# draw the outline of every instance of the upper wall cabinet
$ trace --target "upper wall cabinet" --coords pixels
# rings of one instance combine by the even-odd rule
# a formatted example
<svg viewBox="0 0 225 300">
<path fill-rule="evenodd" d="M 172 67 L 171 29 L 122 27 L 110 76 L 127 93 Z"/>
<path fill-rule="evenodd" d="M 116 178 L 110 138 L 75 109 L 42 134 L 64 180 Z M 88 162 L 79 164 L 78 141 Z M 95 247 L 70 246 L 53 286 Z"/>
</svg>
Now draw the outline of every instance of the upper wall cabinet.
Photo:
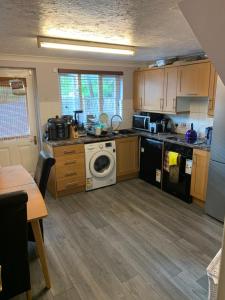
<svg viewBox="0 0 225 300">
<path fill-rule="evenodd" d="M 161 111 L 163 107 L 164 87 L 164 69 L 158 68 L 159 69 L 154 69 L 145 71 L 144 74 L 144 99 L 142 107 L 144 110 L 151 111 Z"/>
<path fill-rule="evenodd" d="M 177 103 L 177 98 L 176 100 L 177 94 L 177 84 L 178 68 L 176 67 L 172 67 L 170 68 L 165 68 L 164 87 L 164 95 L 163 108 L 163 112 L 172 113 L 176 113 Z"/>
<path fill-rule="evenodd" d="M 167 66 L 163 68 L 156 68 L 134 72 L 134 109 L 143 111 L 169 113 L 172 114 L 188 112 L 190 109 L 190 99 L 182 99 L 182 97 L 209 97 L 209 107 L 208 114 L 212 116 L 214 112 L 215 100 L 215 94 L 217 79 L 217 74 L 212 64 L 208 61 L 197 61 L 178 66 Z"/>
<path fill-rule="evenodd" d="M 134 110 L 141 110 L 144 98 L 144 72 L 140 71 L 135 71 L 134 74 L 133 94 L 134 102 Z"/>
<path fill-rule="evenodd" d="M 199 96 L 203 97 L 207 97 L 209 96 L 209 92 L 210 72 L 211 66 L 210 62 L 207 62 L 203 63 L 198 63 L 181 66 L 178 69 L 178 75 L 177 96 L 189 96 L 187 97 L 194 96 L 199 97 Z"/>
</svg>

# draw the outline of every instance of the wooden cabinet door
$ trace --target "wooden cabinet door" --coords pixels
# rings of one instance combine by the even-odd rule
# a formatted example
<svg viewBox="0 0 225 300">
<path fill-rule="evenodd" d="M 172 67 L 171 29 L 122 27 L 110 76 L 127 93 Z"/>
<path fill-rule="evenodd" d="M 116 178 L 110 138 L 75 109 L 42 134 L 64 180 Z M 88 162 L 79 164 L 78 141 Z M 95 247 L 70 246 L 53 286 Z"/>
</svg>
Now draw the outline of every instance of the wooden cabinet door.
<svg viewBox="0 0 225 300">
<path fill-rule="evenodd" d="M 214 116 L 215 105 L 216 89 L 217 85 L 217 81 L 218 75 L 213 64 L 211 64 L 210 78 L 209 91 L 209 98 L 208 111 L 208 115 L 210 116 Z"/>
<path fill-rule="evenodd" d="M 138 137 L 126 137 L 128 138 L 124 138 L 118 139 L 116 140 L 117 162 L 117 179 L 118 181 L 130 178 L 136 177 L 138 176 L 139 168 L 139 141 Z"/>
<path fill-rule="evenodd" d="M 180 96 L 196 96 L 197 94 L 197 74 L 195 65 L 185 65 L 187 66 L 183 66 L 179 67 L 179 82 L 177 91 L 177 95 Z"/>
<path fill-rule="evenodd" d="M 177 84 L 178 68 L 176 67 L 172 67 L 168 68 L 165 68 L 164 90 L 164 94 L 163 111 L 164 112 L 176 113 L 176 106 L 177 88 Z"/>
<path fill-rule="evenodd" d="M 142 105 L 144 97 L 144 72 L 142 71 L 136 71 L 134 72 L 133 81 L 133 104 L 134 110 L 140 110 L 142 109 Z"/>
<path fill-rule="evenodd" d="M 191 181 L 191 195 L 196 198 L 200 200 L 205 202 L 207 186 L 208 179 L 208 175 L 209 159 L 210 153 L 207 151 L 196 149 L 194 149 L 193 154 L 192 176 Z"/>
<path fill-rule="evenodd" d="M 143 110 L 150 111 L 162 111 L 163 106 L 164 90 L 164 71 L 163 67 L 158 69 L 154 69 L 145 71 L 144 74 L 144 97 Z"/>
<path fill-rule="evenodd" d="M 207 63 L 199 63 L 187 65 L 179 67 L 179 82 L 177 92 L 177 96 L 197 96 L 208 97 L 209 93 L 210 70 L 210 62 L 205 62 Z"/>
<path fill-rule="evenodd" d="M 212 63 L 209 62 L 205 63 L 197 64 L 198 66 L 197 71 L 198 69 L 198 96 L 209 96 L 209 92 L 210 76 L 211 64 Z"/>
</svg>

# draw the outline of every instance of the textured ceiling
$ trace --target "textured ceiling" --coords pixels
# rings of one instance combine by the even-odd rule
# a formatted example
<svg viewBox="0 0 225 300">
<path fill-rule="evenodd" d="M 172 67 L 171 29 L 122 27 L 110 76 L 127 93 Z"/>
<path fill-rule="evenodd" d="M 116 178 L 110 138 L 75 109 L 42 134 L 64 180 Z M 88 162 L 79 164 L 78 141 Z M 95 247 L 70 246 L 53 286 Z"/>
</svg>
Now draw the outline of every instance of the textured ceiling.
<svg viewBox="0 0 225 300">
<path fill-rule="evenodd" d="M 179 0 L 10 0 L 4 1 L 0 1 L 0 52 L 10 54 L 71 57 L 88 58 L 122 59 L 138 61 L 148 61 L 156 58 L 188 54 L 202 50 L 200 46 L 183 16 L 178 7 Z M 66 38 L 82 39 L 95 41 L 133 45 L 138 47 L 138 51 L 134 57 L 114 56 L 74 52 L 58 50 L 42 49 L 37 49 L 36 35 L 52 36 Z"/>
</svg>

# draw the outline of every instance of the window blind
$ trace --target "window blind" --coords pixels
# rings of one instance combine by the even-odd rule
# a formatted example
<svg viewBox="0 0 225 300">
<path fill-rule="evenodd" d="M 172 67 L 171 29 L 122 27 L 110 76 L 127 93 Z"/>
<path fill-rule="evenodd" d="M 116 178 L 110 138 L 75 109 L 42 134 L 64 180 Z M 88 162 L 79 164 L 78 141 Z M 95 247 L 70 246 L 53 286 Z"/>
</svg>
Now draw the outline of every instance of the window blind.
<svg viewBox="0 0 225 300">
<path fill-rule="evenodd" d="M 123 77 L 121 72 L 111 73 L 113 72 L 100 72 L 88 71 L 84 72 L 78 71 L 73 73 L 65 72 L 59 72 L 59 78 L 62 110 L 62 114 L 67 115 L 73 115 L 74 110 L 83 110 L 85 118 L 87 115 L 93 115 L 97 118 L 103 112 L 108 114 L 110 118 L 115 114 L 118 114 L 122 116 L 123 108 Z M 86 122 L 86 117 L 83 121 Z"/>
<path fill-rule="evenodd" d="M 0 80 L 0 140 L 3 139 L 20 138 L 25 137 L 30 135 L 30 131 L 28 118 L 27 99 L 26 95 L 15 95 L 11 86 L 10 85 L 10 80 L 14 78 L 8 78 L 2 77 Z M 26 79 L 21 79 L 25 87 L 26 85 Z"/>
</svg>

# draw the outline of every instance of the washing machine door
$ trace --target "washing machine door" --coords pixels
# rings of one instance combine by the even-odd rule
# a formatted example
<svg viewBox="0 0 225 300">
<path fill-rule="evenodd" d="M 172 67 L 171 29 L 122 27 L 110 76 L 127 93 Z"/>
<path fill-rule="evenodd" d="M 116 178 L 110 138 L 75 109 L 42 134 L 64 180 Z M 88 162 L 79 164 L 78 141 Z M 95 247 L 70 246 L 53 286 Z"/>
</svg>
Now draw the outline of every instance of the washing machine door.
<svg viewBox="0 0 225 300">
<path fill-rule="evenodd" d="M 93 155 L 90 161 L 90 166 L 89 164 L 90 170 L 90 171 L 94 177 L 101 178 L 106 177 L 111 174 L 111 173 L 115 167 L 115 160 L 113 156 L 110 152 L 106 151 L 102 151 Z"/>
</svg>

